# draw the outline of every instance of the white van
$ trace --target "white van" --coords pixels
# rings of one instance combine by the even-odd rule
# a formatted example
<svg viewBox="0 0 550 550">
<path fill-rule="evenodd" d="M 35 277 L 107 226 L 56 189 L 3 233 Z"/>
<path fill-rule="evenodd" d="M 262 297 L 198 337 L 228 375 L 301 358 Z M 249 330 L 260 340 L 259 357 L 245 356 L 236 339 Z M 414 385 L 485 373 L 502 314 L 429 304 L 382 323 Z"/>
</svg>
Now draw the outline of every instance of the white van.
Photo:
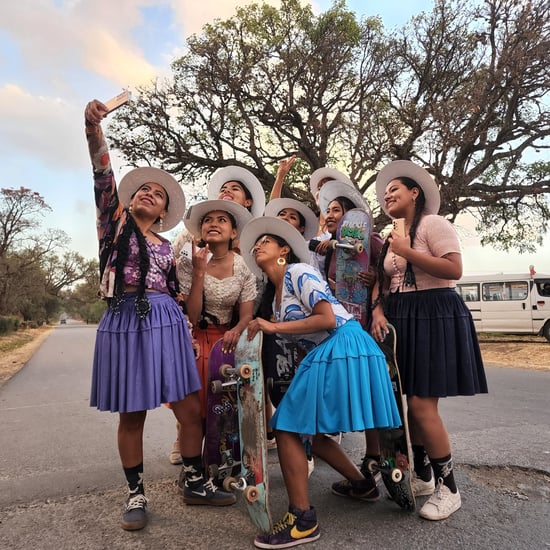
<svg viewBox="0 0 550 550">
<path fill-rule="evenodd" d="M 488 275 L 471 275 L 463 276 L 457 283 L 457 290 L 464 300 L 471 311 L 477 332 L 488 332 L 543 335 L 550 343 L 550 275 L 538 274 L 505 274 L 501 273 Z"/>
</svg>

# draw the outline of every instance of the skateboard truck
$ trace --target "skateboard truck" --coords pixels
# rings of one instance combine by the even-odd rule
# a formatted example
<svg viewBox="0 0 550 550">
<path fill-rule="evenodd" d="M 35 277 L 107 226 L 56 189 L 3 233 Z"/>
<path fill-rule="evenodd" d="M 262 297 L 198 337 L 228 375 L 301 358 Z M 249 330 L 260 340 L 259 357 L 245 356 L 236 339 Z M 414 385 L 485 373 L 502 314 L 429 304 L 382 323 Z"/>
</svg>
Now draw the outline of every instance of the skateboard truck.
<svg viewBox="0 0 550 550">
<path fill-rule="evenodd" d="M 337 240 L 330 240 L 330 246 L 334 249 L 339 248 L 350 252 L 354 255 L 363 253 L 364 247 L 360 241 L 354 244 L 348 243 L 341 243 Z"/>
<path fill-rule="evenodd" d="M 252 374 L 252 369 L 249 365 L 245 364 L 238 369 L 228 364 L 223 364 L 220 368 L 220 375 L 226 379 L 225 383 L 220 380 L 215 380 L 211 382 L 211 391 L 215 394 L 220 393 L 223 391 L 230 391 L 234 389 L 237 384 L 237 377 L 246 380 L 250 378 Z"/>
</svg>

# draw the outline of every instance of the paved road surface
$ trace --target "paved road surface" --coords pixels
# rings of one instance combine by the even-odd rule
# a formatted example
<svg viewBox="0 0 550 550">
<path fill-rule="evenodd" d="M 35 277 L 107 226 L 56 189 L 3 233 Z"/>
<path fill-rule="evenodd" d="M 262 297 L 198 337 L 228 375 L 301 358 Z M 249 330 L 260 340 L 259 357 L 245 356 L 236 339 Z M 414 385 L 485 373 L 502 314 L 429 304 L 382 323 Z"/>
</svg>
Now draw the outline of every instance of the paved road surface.
<svg viewBox="0 0 550 550">
<path fill-rule="evenodd" d="M 68 324 L 56 328 L 24 369 L 0 389 L 0 548 L 5 549 L 187 549 L 231 549 L 252 548 L 253 531 L 242 502 L 228 509 L 184 506 L 172 488 L 179 469 L 166 460 L 175 430 L 171 412 L 163 407 L 149 413 L 145 434 L 145 472 L 147 493 L 150 500 L 150 523 L 144 531 L 127 534 L 118 525 L 125 493 L 123 477 L 116 448 L 116 416 L 91 409 L 88 404 L 91 359 L 95 327 Z M 497 549 L 550 548 L 550 408 L 547 397 L 550 392 L 550 373 L 487 367 L 490 395 L 445 400 L 441 408 L 453 440 L 456 474 L 463 499 L 463 509 L 444 522 L 432 523 L 403 512 L 385 497 L 376 503 L 358 503 L 330 494 L 330 485 L 339 476 L 319 460 L 311 480 L 311 499 L 318 511 L 322 535 L 319 542 L 305 546 L 312 549 L 355 548 L 399 549 L 444 548 Z M 273 513 L 279 520 L 287 505 L 275 451 L 270 453 L 271 494 Z M 357 461 L 363 452 L 362 434 L 347 434 L 342 443 Z M 472 470 L 468 465 L 491 465 L 490 471 Z"/>
</svg>

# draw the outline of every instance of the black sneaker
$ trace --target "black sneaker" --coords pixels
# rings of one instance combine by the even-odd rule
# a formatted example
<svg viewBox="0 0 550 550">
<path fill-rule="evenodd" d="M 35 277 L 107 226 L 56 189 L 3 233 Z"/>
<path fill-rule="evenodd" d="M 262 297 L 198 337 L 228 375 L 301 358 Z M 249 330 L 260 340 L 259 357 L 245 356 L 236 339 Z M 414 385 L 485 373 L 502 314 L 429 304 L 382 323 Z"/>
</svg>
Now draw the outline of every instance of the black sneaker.
<svg viewBox="0 0 550 550">
<path fill-rule="evenodd" d="M 185 480 L 183 488 L 183 503 L 191 505 L 227 506 L 236 503 L 236 498 L 234 494 L 219 489 L 213 482 L 212 478 L 205 480 L 202 476 L 195 480 Z"/>
<path fill-rule="evenodd" d="M 370 474 L 369 474 L 364 480 L 354 481 L 350 481 L 346 479 L 333 484 L 331 489 L 332 493 L 338 496 L 353 498 L 353 499 L 372 502 L 376 501 L 381 497 L 374 477 Z"/>
<path fill-rule="evenodd" d="M 146 509 L 148 500 L 143 494 L 137 493 L 139 494 L 129 495 L 125 507 L 122 518 L 121 527 L 126 530 L 132 531 L 133 530 L 139 530 L 145 527 L 147 523 L 147 518 Z"/>
<path fill-rule="evenodd" d="M 254 541 L 255 546 L 258 548 L 270 549 L 275 548 L 287 548 L 315 541 L 320 538 L 320 532 L 314 508 L 313 507 L 309 510 L 299 512 L 297 515 L 289 511 L 278 524 L 275 525 L 271 533 L 258 535 Z"/>
</svg>

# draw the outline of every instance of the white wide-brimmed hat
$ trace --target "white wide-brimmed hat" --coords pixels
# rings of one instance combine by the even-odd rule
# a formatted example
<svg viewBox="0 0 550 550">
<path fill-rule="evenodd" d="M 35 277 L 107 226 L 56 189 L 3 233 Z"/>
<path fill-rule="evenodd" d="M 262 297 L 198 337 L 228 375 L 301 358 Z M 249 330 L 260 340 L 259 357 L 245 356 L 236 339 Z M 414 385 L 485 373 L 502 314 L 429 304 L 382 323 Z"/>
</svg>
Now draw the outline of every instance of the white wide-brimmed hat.
<svg viewBox="0 0 550 550">
<path fill-rule="evenodd" d="M 228 212 L 234 217 L 236 224 L 237 238 L 248 221 L 254 217 L 246 208 L 239 204 L 231 201 L 215 199 L 203 201 L 190 206 L 185 215 L 184 223 L 189 232 L 199 239 L 201 238 L 201 221 L 209 212 L 218 211 Z"/>
<path fill-rule="evenodd" d="M 279 212 L 285 209 L 293 209 L 299 212 L 305 219 L 305 225 L 303 235 L 304 239 L 308 241 L 317 235 L 319 222 L 318 218 L 312 210 L 306 205 L 297 200 L 289 198 L 277 198 L 269 201 L 266 206 L 264 215 L 270 217 L 278 217 Z"/>
<path fill-rule="evenodd" d="M 164 188 L 169 198 L 167 212 L 163 219 L 162 230 L 158 223 L 153 224 L 152 229 L 155 232 L 165 232 L 170 230 L 176 226 L 182 219 L 185 212 L 186 203 L 184 191 L 176 179 L 169 173 L 161 169 L 150 167 L 138 167 L 127 173 L 122 179 L 118 187 L 118 194 L 120 202 L 128 209 L 132 197 L 141 186 L 147 183 L 156 183 Z"/>
<path fill-rule="evenodd" d="M 309 263 L 311 254 L 308 248 L 308 244 L 299 231 L 286 221 L 279 218 L 264 216 L 263 217 L 255 218 L 248 222 L 244 228 L 241 236 L 239 245 L 241 250 L 242 256 L 249 269 L 258 277 L 262 278 L 262 271 L 256 263 L 252 250 L 259 237 L 266 234 L 270 234 L 275 235 L 283 239 L 290 247 L 295 256 L 302 262 Z"/>
<path fill-rule="evenodd" d="M 344 182 L 338 181 L 329 181 L 323 185 L 319 193 L 319 198 L 318 203 L 322 214 L 326 215 L 328 204 L 338 197 L 346 197 L 353 203 L 355 207 L 370 212 L 370 209 L 364 198 L 358 190 L 353 186 L 351 186 Z"/>
<path fill-rule="evenodd" d="M 251 207 L 251 212 L 254 217 L 262 216 L 264 211 L 266 202 L 264 190 L 259 180 L 248 170 L 244 168 L 236 166 L 229 166 L 220 169 L 215 172 L 208 184 L 208 200 L 218 199 L 222 186 L 226 183 L 232 181 L 237 181 L 242 183 L 250 193 L 253 203 Z"/>
<path fill-rule="evenodd" d="M 399 177 L 407 177 L 413 179 L 423 191 L 425 198 L 425 204 L 424 211 L 429 214 L 438 214 L 440 206 L 440 196 L 438 188 L 431 175 L 423 168 L 408 160 L 398 160 L 390 163 L 381 169 L 377 176 L 376 183 L 376 191 L 378 200 L 383 211 L 389 216 L 385 206 L 384 195 L 388 184 L 393 180 Z"/>
<path fill-rule="evenodd" d="M 350 178 L 343 173 L 336 169 L 327 167 L 323 167 L 316 170 L 311 174 L 310 179 L 310 191 L 314 198 L 319 190 L 319 184 L 321 180 L 328 178 L 331 180 L 341 181 L 353 187 L 353 183 Z"/>
</svg>

